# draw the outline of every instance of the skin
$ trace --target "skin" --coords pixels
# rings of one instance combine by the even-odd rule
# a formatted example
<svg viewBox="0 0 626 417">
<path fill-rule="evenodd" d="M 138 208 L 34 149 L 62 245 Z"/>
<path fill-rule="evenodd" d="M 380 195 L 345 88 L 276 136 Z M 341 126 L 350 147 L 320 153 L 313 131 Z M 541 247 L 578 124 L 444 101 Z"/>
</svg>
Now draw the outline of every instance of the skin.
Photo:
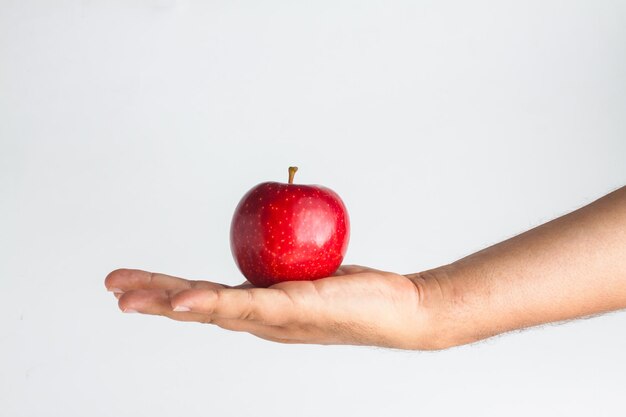
<svg viewBox="0 0 626 417">
<path fill-rule="evenodd" d="M 119 269 L 106 276 L 105 286 L 117 296 L 121 311 L 165 316 L 174 320 L 210 323 L 228 330 L 248 332 L 264 339 L 285 343 L 340 344 L 367 345 L 407 349 L 434 350 L 470 343 L 505 332 L 552 322 L 572 319 L 626 308 L 626 187 L 622 187 L 587 206 L 450 264 L 419 273 L 404 275 L 358 266 L 341 266 L 334 276 L 313 281 L 295 281 L 279 283 L 268 288 L 255 288 L 246 282 L 234 288 L 208 281 L 196 281 L 133 269 Z"/>
</svg>

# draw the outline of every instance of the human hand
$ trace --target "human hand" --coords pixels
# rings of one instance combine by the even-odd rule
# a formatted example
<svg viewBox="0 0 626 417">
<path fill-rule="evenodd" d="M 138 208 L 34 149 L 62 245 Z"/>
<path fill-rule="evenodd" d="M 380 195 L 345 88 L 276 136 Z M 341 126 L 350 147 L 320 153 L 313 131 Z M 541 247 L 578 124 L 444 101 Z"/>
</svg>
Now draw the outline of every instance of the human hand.
<svg viewBox="0 0 626 417">
<path fill-rule="evenodd" d="M 121 310 L 166 316 L 174 320 L 212 323 L 225 329 L 248 332 L 265 339 L 286 343 L 344 344 L 383 346 L 410 349 L 440 349 L 472 342 L 513 330 L 626 308 L 626 199 L 625 186 L 580 209 L 447 265 L 427 271 L 405 276 L 358 266 L 342 266 L 334 276 L 313 281 L 295 281 L 279 283 L 268 288 L 254 288 L 248 283 L 233 287 L 205 281 L 194 281 L 137 270 L 121 269 L 107 275 L 105 286 L 118 296 Z"/>
<path fill-rule="evenodd" d="M 337 344 L 368 345 L 412 349 L 428 349 L 434 347 L 429 316 L 425 307 L 426 280 L 420 276 L 406 276 L 359 266 L 341 266 L 334 276 L 313 281 L 297 281 L 283 282 L 267 288 L 257 288 L 246 282 L 236 287 L 205 281 L 194 281 L 161 274 L 129 269 L 117 269 L 106 277 L 105 286 L 119 298 L 118 304 L 122 311 L 164 316 L 177 321 L 191 321 L 213 324 L 228 330 L 247 332 L 264 339 L 285 343 Z"/>
</svg>

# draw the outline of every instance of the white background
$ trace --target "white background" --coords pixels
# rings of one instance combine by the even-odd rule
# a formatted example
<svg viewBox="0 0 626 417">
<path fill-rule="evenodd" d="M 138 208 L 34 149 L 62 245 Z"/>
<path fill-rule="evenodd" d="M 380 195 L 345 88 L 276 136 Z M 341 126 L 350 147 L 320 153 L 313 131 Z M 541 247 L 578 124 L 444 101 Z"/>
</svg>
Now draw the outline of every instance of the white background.
<svg viewBox="0 0 626 417">
<path fill-rule="evenodd" d="M 119 267 L 133 267 L 234 284 L 242 279 L 231 258 L 228 241 L 229 220 L 240 197 L 257 182 L 286 179 L 288 165 L 299 165 L 298 182 L 329 185 L 343 197 L 352 218 L 352 237 L 346 261 L 408 274 L 446 263 L 584 205 L 626 183 L 626 3 L 619 1 L 456 2 L 452 1 L 46 1 L 0 0 L 0 375 L 0 416 L 396 416 L 441 415 L 521 416 L 624 415 L 626 316 L 623 312 L 501 336 L 478 344 L 435 353 L 408 352 L 370 348 L 281 345 L 203 325 L 121 313 L 102 283 L 107 272 Z"/>
</svg>

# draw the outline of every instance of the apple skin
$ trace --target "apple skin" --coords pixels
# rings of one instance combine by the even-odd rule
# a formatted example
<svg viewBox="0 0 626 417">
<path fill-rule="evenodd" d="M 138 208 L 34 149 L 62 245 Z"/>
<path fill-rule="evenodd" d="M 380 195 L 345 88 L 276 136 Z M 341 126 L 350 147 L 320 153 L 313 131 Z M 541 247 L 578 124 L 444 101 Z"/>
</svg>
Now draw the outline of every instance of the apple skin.
<svg viewBox="0 0 626 417">
<path fill-rule="evenodd" d="M 230 236 L 231 250 L 237 266 L 250 283 L 258 287 L 267 287 L 283 281 L 310 280 L 331 276 L 341 264 L 347 249 L 349 238 L 349 218 L 345 205 L 335 192 L 323 186 L 272 182 L 265 182 L 254 187 L 244 195 L 235 210 L 231 225 Z"/>
</svg>

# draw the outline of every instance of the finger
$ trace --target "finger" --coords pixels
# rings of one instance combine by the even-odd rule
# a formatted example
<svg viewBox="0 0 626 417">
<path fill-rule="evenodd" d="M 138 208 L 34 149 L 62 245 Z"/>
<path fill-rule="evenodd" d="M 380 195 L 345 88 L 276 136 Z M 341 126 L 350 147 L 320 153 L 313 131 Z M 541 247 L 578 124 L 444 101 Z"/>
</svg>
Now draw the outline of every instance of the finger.
<svg viewBox="0 0 626 417">
<path fill-rule="evenodd" d="M 214 317 L 212 323 L 223 329 L 238 332 L 246 332 L 265 339 L 271 338 L 274 339 L 293 339 L 288 330 L 282 327 L 269 325 L 260 324 L 260 323 L 247 320 L 231 319 L 227 319 L 219 317 Z"/>
<path fill-rule="evenodd" d="M 297 339 L 287 339 L 268 336 L 264 334 L 258 334 L 250 332 L 253 334 L 253 335 L 265 340 L 278 343 L 287 344 L 300 344 L 311 343 L 311 342 L 299 340 Z"/>
<path fill-rule="evenodd" d="M 144 314 L 165 316 L 178 321 L 187 321 L 206 322 L 210 319 L 207 315 L 189 312 L 176 312 L 172 310 L 170 303 L 169 292 L 166 290 L 131 290 L 121 295 L 118 302 L 119 307 L 123 312 L 130 313 L 136 312 Z"/>
<path fill-rule="evenodd" d="M 173 289 L 204 288 L 216 288 L 223 287 L 223 285 L 206 281 L 194 281 L 168 275 L 133 269 L 117 269 L 108 274 L 105 280 L 105 285 L 110 292 L 118 293 L 140 289 L 162 289 L 166 290 Z"/>
<path fill-rule="evenodd" d="M 248 281 L 246 279 L 244 282 L 238 285 L 231 287 L 232 288 L 252 288 L 255 286 Z"/>
<path fill-rule="evenodd" d="M 265 325 L 249 321 L 233 319 L 225 319 L 192 312 L 178 312 L 172 311 L 168 291 L 164 290 L 134 290 L 120 295 L 120 310 L 127 312 L 136 312 L 144 314 L 164 316 L 179 321 L 189 321 L 213 324 L 228 330 L 242 332 L 246 332 L 259 336 L 257 337 L 288 339 L 288 333 L 285 329 L 274 326 Z"/>
<path fill-rule="evenodd" d="M 341 265 L 333 275 L 334 276 L 338 276 L 347 275 L 365 272 L 377 271 L 375 269 L 358 265 Z"/>
<path fill-rule="evenodd" d="M 215 318 L 213 323 L 222 328 L 227 330 L 241 332 L 246 332 L 262 339 L 274 342 L 289 344 L 307 343 L 307 342 L 295 337 L 285 328 L 277 326 L 270 326 L 244 320 L 231 319 Z"/>
<path fill-rule="evenodd" d="M 188 310 L 194 312 L 216 316 L 227 319 L 236 319 L 250 321 L 257 321 L 265 324 L 280 325 L 293 321 L 299 313 L 295 307 L 293 301 L 283 289 L 259 288 L 218 288 L 216 289 L 194 289 L 181 291 L 171 298 L 171 307 L 180 310 Z"/>
</svg>

